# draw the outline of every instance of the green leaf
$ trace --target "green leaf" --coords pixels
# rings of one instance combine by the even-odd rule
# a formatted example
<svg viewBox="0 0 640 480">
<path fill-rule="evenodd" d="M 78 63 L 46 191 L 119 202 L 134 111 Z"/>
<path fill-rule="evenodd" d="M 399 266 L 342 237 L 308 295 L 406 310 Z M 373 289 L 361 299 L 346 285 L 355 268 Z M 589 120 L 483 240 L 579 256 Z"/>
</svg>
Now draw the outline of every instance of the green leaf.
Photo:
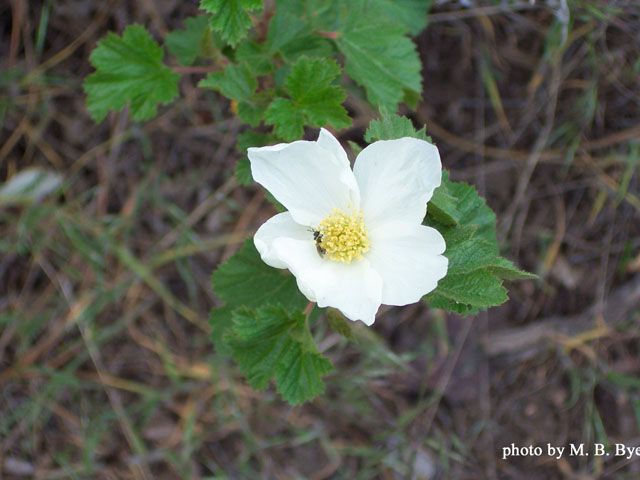
<svg viewBox="0 0 640 480">
<path fill-rule="evenodd" d="M 317 126 L 321 126 L 330 123 L 337 128 L 342 128 L 350 125 L 351 121 L 341 104 L 347 96 L 341 87 L 331 84 L 335 78 L 340 75 L 340 67 L 334 60 L 301 57 L 293 67 L 285 82 L 285 88 L 299 109 L 303 111 L 309 122 Z"/>
<path fill-rule="evenodd" d="M 291 70 L 291 65 L 285 64 L 278 67 L 273 73 L 273 80 L 276 87 L 283 90 L 287 75 L 288 75 Z"/>
<path fill-rule="evenodd" d="M 266 48 L 265 44 L 259 44 L 254 42 L 244 41 L 237 48 L 235 58 L 238 62 L 241 62 L 248 66 L 248 67 L 255 76 L 265 75 L 269 73 L 273 70 L 273 65 L 271 61 L 270 55 Z"/>
<path fill-rule="evenodd" d="M 273 53 L 277 51 L 283 46 L 295 39 L 299 35 L 308 30 L 308 23 L 292 13 L 285 7 L 283 8 L 279 2 L 276 6 L 276 11 L 270 21 L 266 44 L 269 51 Z"/>
<path fill-rule="evenodd" d="M 210 73 L 204 79 L 199 82 L 198 87 L 211 88 L 220 92 L 226 97 L 234 100 L 247 102 L 251 101 L 253 94 L 257 88 L 258 84 L 256 79 L 248 68 L 243 64 L 229 64 L 223 71 Z"/>
<path fill-rule="evenodd" d="M 427 296 L 432 307 L 443 309 L 464 315 L 476 313 L 481 309 L 507 301 L 506 291 L 503 287 L 499 277 L 512 279 L 536 277 L 519 270 L 509 261 L 499 256 L 495 232 L 495 215 L 473 187 L 463 183 L 451 182 L 447 172 L 443 172 L 441 185 L 436 189 L 427 209 L 428 215 L 424 223 L 440 231 L 446 241 L 446 250 L 444 254 L 449 260 L 447 276 L 440 281 L 435 291 Z M 417 132 L 409 119 L 393 114 L 383 113 L 381 120 L 372 121 L 365 135 L 367 141 L 391 139 L 409 136 L 431 141 L 426 136 L 424 127 Z M 463 284 L 462 290 L 456 287 Z M 483 294 L 482 288 L 488 289 Z"/>
<path fill-rule="evenodd" d="M 224 340 L 251 385 L 257 389 L 267 388 L 270 379 L 274 377 L 278 391 L 286 401 L 294 405 L 310 400 L 325 389 L 321 378 L 333 368 L 330 362 L 318 352 L 309 331 L 305 316 L 302 312 L 291 313 L 279 305 L 256 309 L 240 308 L 233 313 L 233 326 L 226 335 Z"/>
<path fill-rule="evenodd" d="M 253 243 L 252 239 L 247 239 L 242 249 L 217 268 L 212 277 L 213 291 L 227 304 L 212 311 L 211 325 L 214 333 L 214 342 L 220 339 L 229 326 L 231 313 L 236 308 L 243 306 L 254 308 L 269 304 L 280 304 L 288 310 L 302 309 L 307 305 L 308 301 L 298 290 L 295 278 L 285 270 L 272 268 L 263 262 Z"/>
<path fill-rule="evenodd" d="M 237 117 L 245 123 L 250 125 L 256 128 L 261 122 L 266 114 L 267 109 L 267 105 L 263 105 L 258 103 L 240 102 L 237 107 Z"/>
<path fill-rule="evenodd" d="M 223 38 L 232 46 L 236 45 L 241 39 L 245 37 L 252 24 L 248 11 L 258 10 L 262 8 L 262 0 L 201 0 L 200 8 L 214 15 L 210 18 L 210 25 L 213 30 L 219 32 Z"/>
<path fill-rule="evenodd" d="M 122 37 L 109 33 L 106 38 L 99 41 L 97 47 L 90 56 L 90 62 L 97 70 L 84 81 L 83 87 L 88 96 L 87 106 L 93 120 L 97 122 L 103 119 L 110 110 L 121 110 L 129 102 L 133 120 L 145 120 L 156 115 L 158 103 L 167 104 L 178 94 L 177 83 L 180 76 L 163 64 L 163 50 L 151 37 L 144 27 L 137 25 L 131 25 L 126 28 Z"/>
<path fill-rule="evenodd" d="M 251 171 L 250 164 L 249 160 L 247 156 L 243 156 L 237 161 L 236 168 L 234 172 L 237 180 L 240 185 L 250 185 L 254 182 Z"/>
<path fill-rule="evenodd" d="M 392 18 L 399 23 L 403 24 L 411 35 L 416 35 L 426 28 L 428 19 L 427 14 L 431 6 L 431 0 L 377 0 L 384 15 L 388 18 Z"/>
<path fill-rule="evenodd" d="M 412 90 L 405 90 L 404 92 L 402 101 L 409 107 L 414 110 L 415 110 L 422 99 L 421 91 L 417 92 Z"/>
<path fill-rule="evenodd" d="M 270 192 L 266 191 L 265 194 L 266 197 L 269 201 L 279 213 L 285 212 L 286 208 L 276 200 Z"/>
<path fill-rule="evenodd" d="M 295 277 L 283 269 L 275 269 L 263 262 L 251 239 L 247 239 L 243 247 L 224 263 L 220 265 L 214 273 L 212 279 L 214 292 L 227 303 L 238 306 L 258 307 L 267 304 L 273 304 L 278 303 L 288 309 L 302 309 L 307 305 L 308 301 L 299 291 L 296 284 Z"/>
<path fill-rule="evenodd" d="M 303 349 L 301 344 L 297 342 L 284 351 L 275 375 L 275 380 L 278 391 L 289 404 L 296 405 L 309 401 L 324 391 L 324 384 L 321 378 L 332 370 L 333 366 L 329 360 L 318 352 L 310 352 Z"/>
<path fill-rule="evenodd" d="M 473 315 L 477 314 L 480 310 L 479 308 L 471 305 L 460 303 L 458 302 L 437 294 L 434 294 L 428 298 L 430 307 L 440 309 L 458 314 L 462 316 Z"/>
<path fill-rule="evenodd" d="M 341 87 L 331 84 L 340 73 L 340 67 L 335 61 L 327 59 L 301 57 L 291 69 L 286 78 L 284 87 L 291 99 L 278 98 L 273 101 L 267 110 L 265 118 L 266 123 L 273 124 L 278 135 L 288 141 L 302 137 L 303 125 L 320 126 L 331 124 L 336 128 L 342 128 L 350 125 L 351 121 L 346 111 L 341 104 L 347 96 Z"/>
<path fill-rule="evenodd" d="M 274 125 L 274 131 L 277 136 L 287 141 L 291 141 L 302 137 L 305 120 L 303 112 L 297 109 L 291 100 L 283 98 L 276 98 L 270 105 L 267 110 L 265 116 L 265 123 Z"/>
<path fill-rule="evenodd" d="M 445 309 L 462 315 L 475 314 L 481 309 L 500 304 L 507 300 L 506 292 L 499 277 L 508 278 L 532 278 L 525 272 L 521 272 L 509 261 L 499 256 L 495 232 L 495 215 L 473 187 L 463 183 L 450 182 L 447 172 L 443 172 L 441 185 L 436 189 L 427 209 L 428 215 L 424 223 L 440 231 L 445 240 L 446 250 L 444 254 L 449 260 L 447 275 L 438 285 L 435 291 L 427 296 L 432 307 Z M 428 140 L 423 129 L 416 131 L 409 119 L 384 113 L 381 119 L 372 121 L 365 135 L 367 141 L 401 138 L 411 136 Z"/>
<path fill-rule="evenodd" d="M 496 219 L 495 213 L 486 204 L 484 199 L 478 195 L 476 189 L 472 186 L 462 182 L 450 182 L 447 186 L 449 192 L 456 200 L 458 209 L 460 213 L 460 218 L 459 223 L 465 225 L 475 225 L 478 229 L 476 235 L 481 237 L 493 243 L 496 243 L 496 235 L 495 231 Z"/>
<path fill-rule="evenodd" d="M 472 225 L 465 225 L 443 226 L 438 224 L 431 219 L 427 218 L 424 223 L 426 225 L 431 226 L 439 230 L 445 240 L 447 246 L 447 250 L 454 249 L 457 245 L 472 239 L 477 230 L 477 227 Z"/>
<path fill-rule="evenodd" d="M 490 306 L 496 306 L 501 304 L 508 300 L 507 291 L 502 285 L 502 281 L 490 272 L 482 270 L 476 270 L 468 274 L 448 274 L 445 278 L 440 281 L 436 290 L 433 295 L 438 295 L 459 303 L 468 305 L 484 309 Z"/>
<path fill-rule="evenodd" d="M 351 140 L 348 140 L 347 142 L 351 148 L 352 152 L 353 152 L 353 156 L 357 157 L 363 149 L 359 144 Z"/>
<path fill-rule="evenodd" d="M 266 45 L 269 51 L 274 55 L 279 51 L 286 63 L 294 63 L 302 56 L 327 58 L 332 56 L 333 50 L 330 42 L 326 39 L 308 33 L 315 29 L 309 22 L 291 13 L 291 11 L 300 12 L 300 5 L 295 5 L 294 8 L 282 2 L 277 2 L 276 11 L 270 22 Z"/>
<path fill-rule="evenodd" d="M 217 353 L 221 355 L 231 355 L 231 351 L 223 340 L 225 334 L 233 326 L 233 320 L 232 313 L 234 309 L 233 306 L 225 305 L 211 310 L 209 319 L 209 323 L 211 327 L 211 337 L 214 343 Z"/>
<path fill-rule="evenodd" d="M 457 202 L 455 197 L 449 192 L 449 186 L 451 183 L 448 179 L 446 172 L 443 172 L 442 184 L 436 189 L 428 205 L 427 212 L 428 215 L 438 222 L 445 225 L 453 225 L 459 223 L 461 219 L 461 214 L 457 207 Z"/>
<path fill-rule="evenodd" d="M 449 260 L 448 274 L 461 274 L 470 273 L 476 270 L 495 265 L 498 261 L 499 257 L 496 245 L 481 238 L 475 236 L 466 241 L 448 247 L 446 255 Z"/>
<path fill-rule="evenodd" d="M 428 208 L 428 216 L 424 223 L 439 230 L 446 242 L 446 250 L 444 254 L 449 260 L 447 276 L 440 281 L 436 290 L 427 296 L 432 307 L 443 309 L 464 315 L 477 313 L 478 310 L 500 304 L 508 299 L 500 278 L 509 279 L 535 278 L 535 276 L 519 270 L 509 261 L 500 257 L 495 234 L 495 215 L 478 194 L 474 187 L 461 182 L 451 182 L 445 171 L 441 187 L 446 195 L 438 199 L 435 194 Z"/>
<path fill-rule="evenodd" d="M 470 273 L 476 270 L 496 265 L 500 260 L 498 249 L 495 240 L 490 241 L 477 235 L 478 229 L 477 225 L 457 225 L 445 227 L 439 226 L 434 222 L 428 220 L 424 223 L 438 229 L 445 239 L 446 247 L 445 256 L 449 259 L 448 274 L 461 274 Z"/>
<path fill-rule="evenodd" d="M 500 278 L 508 280 L 527 279 L 535 279 L 539 278 L 537 275 L 518 269 L 511 261 L 503 257 L 499 257 L 489 268 L 490 271 Z"/>
<path fill-rule="evenodd" d="M 277 0 L 276 13 L 292 12 L 298 18 L 304 21 L 308 32 L 321 31 L 328 31 L 335 22 L 339 15 L 345 11 L 344 0 L 325 0 L 321 2 L 314 0 Z M 284 25 L 291 19 L 286 19 L 279 25 Z"/>
<path fill-rule="evenodd" d="M 172 31 L 166 37 L 165 42 L 168 49 L 171 54 L 177 57 L 182 65 L 192 65 L 197 57 L 205 56 L 205 41 L 208 35 L 208 26 L 209 24 L 207 15 L 199 15 L 201 16 L 187 18 L 185 21 L 185 29 Z"/>
<path fill-rule="evenodd" d="M 426 125 L 419 130 L 415 129 L 411 120 L 404 116 L 400 116 L 395 114 L 391 114 L 383 113 L 381 119 L 371 121 L 365 133 L 365 140 L 370 143 L 379 140 L 384 140 L 397 139 L 405 137 L 412 137 L 424 140 L 432 144 L 431 138 L 426 135 Z"/>
<path fill-rule="evenodd" d="M 262 91 L 254 94 L 249 101 L 238 103 L 237 112 L 238 117 L 244 122 L 255 127 L 261 123 L 265 116 L 268 107 L 273 98 L 273 91 Z"/>
<path fill-rule="evenodd" d="M 345 71 L 357 82 L 365 88 L 369 101 L 374 105 L 387 107 L 393 112 L 405 96 L 405 90 L 420 95 L 422 90 L 421 79 L 421 63 L 413 42 L 404 35 L 406 30 L 392 17 L 387 17 L 380 8 L 376 8 L 376 4 L 366 0 L 353 0 L 350 4 L 344 21 L 338 31 L 338 36 L 335 41 L 338 48 L 346 59 Z"/>
<path fill-rule="evenodd" d="M 327 311 L 327 319 L 332 330 L 349 339 L 353 339 L 353 334 L 350 322 L 346 320 L 339 310 L 330 307 Z"/>
<path fill-rule="evenodd" d="M 283 46 L 280 50 L 284 60 L 289 63 L 295 63 L 301 56 L 324 58 L 329 58 L 335 55 L 335 50 L 327 39 L 311 35 L 308 35 L 299 37 Z"/>
</svg>

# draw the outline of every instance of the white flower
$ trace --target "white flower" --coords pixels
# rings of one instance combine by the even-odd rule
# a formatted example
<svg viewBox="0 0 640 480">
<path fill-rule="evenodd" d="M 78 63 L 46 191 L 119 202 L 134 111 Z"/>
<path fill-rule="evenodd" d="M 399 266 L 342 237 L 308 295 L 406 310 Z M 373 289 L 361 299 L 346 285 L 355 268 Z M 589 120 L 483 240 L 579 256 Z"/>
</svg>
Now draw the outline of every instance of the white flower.
<svg viewBox="0 0 640 480">
<path fill-rule="evenodd" d="M 254 236 L 254 243 L 264 262 L 275 268 L 288 268 L 296 278 L 299 289 L 307 298 L 322 307 L 335 307 L 351 320 L 361 320 L 370 326 L 381 303 L 400 306 L 420 301 L 422 296 L 436 288 L 437 282 L 447 274 L 448 259 L 442 255 L 445 250 L 445 242 L 439 231 L 421 224 L 425 216 L 427 203 L 441 182 L 441 162 L 437 148 L 426 141 L 407 137 L 395 140 L 378 141 L 366 147 L 358 156 L 352 172 L 346 153 L 337 140 L 326 129 L 321 129 L 317 142 L 302 141 L 248 149 L 253 178 L 267 189 L 288 211 L 274 216 L 261 226 Z"/>
</svg>

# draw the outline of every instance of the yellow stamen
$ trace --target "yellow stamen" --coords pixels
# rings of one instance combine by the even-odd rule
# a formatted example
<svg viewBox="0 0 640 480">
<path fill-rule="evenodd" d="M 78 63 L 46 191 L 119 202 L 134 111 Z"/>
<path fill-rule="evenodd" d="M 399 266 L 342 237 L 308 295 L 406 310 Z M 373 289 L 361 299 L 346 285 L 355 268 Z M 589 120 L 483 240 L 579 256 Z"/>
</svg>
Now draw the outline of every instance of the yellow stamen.
<svg viewBox="0 0 640 480">
<path fill-rule="evenodd" d="M 333 208 L 333 213 L 323 219 L 318 227 L 320 234 L 318 240 L 318 244 L 324 252 L 325 256 L 332 260 L 346 263 L 350 263 L 354 258 L 359 260 L 362 259 L 362 254 L 368 251 L 370 245 L 361 210 L 354 211 L 352 214 L 347 214 L 338 209 Z"/>
</svg>

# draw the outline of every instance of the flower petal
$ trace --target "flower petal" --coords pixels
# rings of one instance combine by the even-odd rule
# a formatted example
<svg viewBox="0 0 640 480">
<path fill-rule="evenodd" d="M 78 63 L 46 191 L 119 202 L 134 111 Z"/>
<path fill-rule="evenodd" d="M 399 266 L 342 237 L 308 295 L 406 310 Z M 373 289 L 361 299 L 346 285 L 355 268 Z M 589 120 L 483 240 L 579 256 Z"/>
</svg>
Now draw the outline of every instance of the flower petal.
<svg viewBox="0 0 640 480">
<path fill-rule="evenodd" d="M 281 203 L 289 210 L 297 223 L 308 226 L 316 226 L 336 208 L 346 211 L 359 207 L 360 199 L 358 186 L 344 151 L 328 131 L 322 130 L 318 142 L 300 141 L 259 148 L 249 148 L 248 152 L 253 178 L 262 185 Z"/>
<path fill-rule="evenodd" d="M 309 228 L 298 224 L 293 219 L 292 215 L 288 212 L 283 212 L 272 217 L 263 224 L 254 235 L 254 243 L 263 261 L 274 268 L 287 268 L 287 264 L 280 259 L 274 249 L 273 244 L 276 239 L 283 237 L 295 239 L 303 241 L 308 241 L 313 238 Z"/>
<path fill-rule="evenodd" d="M 369 262 L 365 259 L 347 264 L 321 258 L 310 235 L 310 240 L 301 240 L 290 237 L 282 237 L 276 238 L 272 245 L 274 254 L 295 276 L 300 290 L 309 300 L 317 302 L 319 307 L 335 307 L 351 320 L 361 320 L 369 326 L 374 322 L 376 313 L 381 303 L 382 287 L 382 280 L 376 271 L 371 268 Z"/>
<path fill-rule="evenodd" d="M 382 301 L 382 280 L 377 272 L 372 268 L 367 260 L 363 259 L 349 264 L 331 261 L 325 261 L 323 267 L 313 273 L 313 277 L 307 280 L 316 298 L 319 307 L 331 306 L 337 308 L 350 320 L 362 320 L 367 326 L 374 323 L 376 313 Z"/>
<path fill-rule="evenodd" d="M 334 156 L 345 166 L 351 169 L 351 166 L 345 151 L 339 142 L 327 129 L 321 128 L 319 134 L 317 142 L 320 146 L 333 153 Z"/>
<path fill-rule="evenodd" d="M 404 222 L 394 222 L 379 226 L 369 232 L 371 243 L 370 249 L 365 256 L 370 262 L 373 269 L 377 271 L 383 280 L 382 297 L 382 303 L 400 306 L 418 302 L 422 296 L 430 292 L 436 288 L 438 281 L 446 275 L 448 264 L 448 259 L 442 255 L 446 248 L 444 239 L 438 231 L 430 227 Z"/>
<path fill-rule="evenodd" d="M 390 220 L 414 223 L 421 223 L 426 213 L 426 205 L 441 182 L 441 162 L 438 150 L 434 145 L 419 139 L 407 137 L 395 140 L 378 141 L 366 147 L 358 156 L 355 162 L 354 171 L 360 190 L 362 211 L 368 227 L 373 228 Z"/>
</svg>

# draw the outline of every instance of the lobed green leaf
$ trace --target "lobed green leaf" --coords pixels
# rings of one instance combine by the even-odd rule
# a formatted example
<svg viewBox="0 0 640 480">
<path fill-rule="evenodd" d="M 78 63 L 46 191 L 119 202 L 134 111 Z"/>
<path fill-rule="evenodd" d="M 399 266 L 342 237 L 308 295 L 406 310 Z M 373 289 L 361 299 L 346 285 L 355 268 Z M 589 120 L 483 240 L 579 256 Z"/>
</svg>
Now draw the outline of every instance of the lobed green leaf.
<svg viewBox="0 0 640 480">
<path fill-rule="evenodd" d="M 268 107 L 273 98 L 271 92 L 258 92 L 253 95 L 249 101 L 239 102 L 237 108 L 237 115 L 242 121 L 256 128 L 261 123 L 265 116 Z"/>
<path fill-rule="evenodd" d="M 477 227 L 476 235 L 484 239 L 497 245 L 496 238 L 496 218 L 495 214 L 491 208 L 487 206 L 485 200 L 479 196 L 475 188 L 472 186 L 462 182 L 449 182 L 447 186 L 449 194 L 455 198 L 458 211 L 460 212 L 460 218 L 459 223 L 463 225 L 473 225 Z"/>
<path fill-rule="evenodd" d="M 299 7 L 291 10 L 282 2 L 278 2 L 275 13 L 270 22 L 266 45 L 268 49 L 273 55 L 280 54 L 287 63 L 294 63 L 302 56 L 327 58 L 333 56 L 333 48 L 328 40 L 309 33 L 314 29 L 307 19 L 302 19 L 290 12 L 295 11 L 299 16 Z"/>
<path fill-rule="evenodd" d="M 206 43 L 209 32 L 209 23 L 207 15 L 199 15 L 201 16 L 187 18 L 185 21 L 185 29 L 173 31 L 166 35 L 165 42 L 170 53 L 176 56 L 182 65 L 192 65 L 197 57 L 206 56 Z"/>
<path fill-rule="evenodd" d="M 231 323 L 231 315 L 234 309 L 244 306 L 254 308 L 269 304 L 279 304 L 289 310 L 302 309 L 307 305 L 308 301 L 299 291 L 297 287 L 295 277 L 284 270 L 272 268 L 263 262 L 251 239 L 247 239 L 241 249 L 217 268 L 212 277 L 213 290 L 226 304 L 213 310 L 211 316 L 212 335 L 217 347 Z"/>
<path fill-rule="evenodd" d="M 233 99 L 237 101 L 250 102 L 255 91 L 258 85 L 256 79 L 245 64 L 230 64 L 222 71 L 209 73 L 206 78 L 202 79 L 198 84 L 199 87 L 210 88 L 218 91 L 228 98 Z"/>
<path fill-rule="evenodd" d="M 276 11 L 271 19 L 268 32 L 266 44 L 270 52 L 275 53 L 288 43 L 292 41 L 308 30 L 308 25 L 306 21 L 300 18 L 285 7 L 279 2 L 276 6 Z"/>
<path fill-rule="evenodd" d="M 450 181 L 447 172 L 443 172 L 441 185 L 436 189 L 427 209 L 428 215 L 423 224 L 435 228 L 442 234 L 446 244 L 445 256 L 450 260 L 446 277 L 440 281 L 435 291 L 426 296 L 431 306 L 464 315 L 474 314 L 483 309 L 500 304 L 508 299 L 506 290 L 502 285 L 501 278 L 508 279 L 536 278 L 536 276 L 519 270 L 510 261 L 500 257 L 496 239 L 495 228 L 496 218 L 493 212 L 478 194 L 475 188 L 464 183 Z M 381 119 L 372 121 L 365 135 L 367 141 L 391 139 L 405 137 L 415 137 L 430 141 L 423 130 L 416 131 L 409 119 L 395 115 L 383 114 Z"/>
<path fill-rule="evenodd" d="M 237 48 L 235 54 L 236 61 L 243 63 L 249 68 L 253 75 L 257 76 L 269 74 L 273 69 L 273 64 L 271 61 L 271 56 L 265 44 L 247 41 L 243 41 Z"/>
<path fill-rule="evenodd" d="M 458 209 L 456 199 L 449 190 L 449 186 L 451 183 L 448 179 L 446 172 L 443 172 L 443 176 L 441 184 L 435 191 L 428 205 L 427 214 L 437 222 L 446 225 L 453 225 L 458 224 L 461 220 L 461 214 Z"/>
<path fill-rule="evenodd" d="M 436 296 L 441 296 L 460 304 L 466 304 L 470 306 L 485 309 L 490 306 L 495 306 L 500 305 L 508 300 L 507 291 L 502 285 L 502 280 L 483 268 L 469 273 L 459 274 L 454 274 L 448 273 L 446 277 L 439 282 L 436 290 L 433 295 Z"/>
<path fill-rule="evenodd" d="M 351 322 L 345 319 L 345 318 L 339 310 L 330 307 L 327 311 L 327 318 L 330 327 L 334 332 L 338 333 L 346 338 L 351 339 L 353 338 L 353 334 L 351 326 Z"/>
<path fill-rule="evenodd" d="M 225 336 L 224 340 L 251 385 L 257 389 L 267 388 L 270 379 L 274 376 L 277 389 L 284 399 L 293 405 L 310 400 L 325 389 L 321 378 L 333 368 L 329 360 L 318 352 L 309 331 L 305 316 L 302 312 L 290 312 L 279 305 L 255 309 L 241 308 L 233 313 L 233 326 Z"/>
<path fill-rule="evenodd" d="M 335 61 L 327 59 L 301 57 L 291 69 L 286 78 L 284 88 L 290 98 L 276 98 L 270 105 L 266 112 L 265 123 L 274 125 L 276 134 L 285 140 L 289 141 L 302 137 L 304 125 L 323 126 L 330 124 L 337 128 L 342 128 L 350 125 L 351 121 L 346 111 L 341 104 L 347 96 L 341 87 L 331 84 L 340 73 L 340 67 Z"/>
<path fill-rule="evenodd" d="M 285 140 L 290 141 L 302 137 L 305 120 L 304 113 L 296 108 L 295 104 L 291 100 L 284 98 L 276 98 L 269 106 L 266 112 L 264 120 L 266 124 L 274 125 L 274 131 L 277 136 Z"/>
<path fill-rule="evenodd" d="M 537 275 L 518 269 L 511 261 L 503 257 L 499 257 L 495 263 L 489 266 L 489 270 L 497 276 L 503 279 L 507 280 L 530 279 L 535 279 L 539 278 Z"/>
<path fill-rule="evenodd" d="M 243 38 L 247 35 L 248 30 L 252 25 L 252 20 L 247 12 L 262 9 L 262 0 L 201 0 L 200 4 L 200 8 L 212 14 L 210 21 L 210 25 L 213 30 L 219 32 L 225 41 L 234 46 Z"/>
<path fill-rule="evenodd" d="M 383 113 L 381 119 L 372 120 L 365 133 L 364 139 L 370 143 L 379 140 L 399 139 L 405 137 L 411 137 L 420 139 L 433 143 L 430 137 L 426 135 L 426 126 L 423 126 L 420 130 L 416 130 L 409 118 L 393 114 Z"/>
<path fill-rule="evenodd" d="M 276 10 L 269 24 L 269 30 L 266 43 L 269 50 L 273 55 L 280 55 L 286 63 L 294 63 L 302 56 L 328 58 L 334 56 L 335 52 L 330 41 L 317 35 L 318 31 L 326 30 L 331 22 L 326 21 L 326 14 L 342 10 L 340 5 L 331 1 L 318 2 L 311 0 L 279 0 L 276 5 Z"/>
<path fill-rule="evenodd" d="M 416 35 L 426 28 L 428 19 L 427 14 L 431 6 L 431 0 L 376 0 L 386 18 L 392 18 L 399 23 L 403 24 L 411 35 Z"/>
<path fill-rule="evenodd" d="M 128 102 L 133 120 L 144 120 L 156 116 L 158 104 L 165 104 L 171 101 L 178 93 L 177 83 L 180 77 L 163 63 L 163 50 L 151 37 L 145 28 L 139 25 L 130 25 L 125 30 L 121 38 L 112 32 L 98 42 L 97 47 L 90 56 L 90 62 L 96 68 L 95 72 L 85 79 L 83 87 L 88 96 L 87 106 L 93 120 L 97 122 L 102 120 L 110 110 L 121 110 Z"/>
<path fill-rule="evenodd" d="M 512 262 L 500 257 L 495 234 L 495 215 L 473 187 L 463 183 L 450 181 L 444 173 L 442 186 L 448 194 L 447 202 L 436 203 L 442 211 L 433 215 L 433 204 L 429 204 L 426 224 L 438 229 L 444 237 L 447 247 L 444 254 L 449 260 L 447 276 L 440 281 L 436 290 L 427 296 L 432 307 L 440 308 L 464 315 L 477 313 L 481 309 L 501 304 L 508 299 L 506 290 L 502 285 L 501 279 L 518 279 L 535 278 L 535 276 L 517 269 Z M 442 212 L 447 213 L 446 222 L 442 221 Z M 451 203 L 456 208 L 450 209 Z M 456 220 L 452 225 L 450 220 Z"/>
<path fill-rule="evenodd" d="M 437 294 L 433 294 L 428 296 L 430 307 L 439 309 L 458 314 L 462 316 L 473 315 L 479 313 L 480 309 L 471 305 L 458 302 Z"/>
<path fill-rule="evenodd" d="M 417 100 L 422 92 L 421 63 L 414 44 L 406 35 L 403 26 L 385 15 L 381 9 L 376 7 L 376 3 L 365 0 L 354 0 L 350 4 L 345 18 L 337 32 L 336 45 L 345 58 L 345 70 L 356 82 L 365 88 L 368 100 L 374 105 L 385 107 L 392 111 L 396 110 L 399 103 L 405 99 Z M 405 91 L 414 93 L 406 97 Z"/>
</svg>

